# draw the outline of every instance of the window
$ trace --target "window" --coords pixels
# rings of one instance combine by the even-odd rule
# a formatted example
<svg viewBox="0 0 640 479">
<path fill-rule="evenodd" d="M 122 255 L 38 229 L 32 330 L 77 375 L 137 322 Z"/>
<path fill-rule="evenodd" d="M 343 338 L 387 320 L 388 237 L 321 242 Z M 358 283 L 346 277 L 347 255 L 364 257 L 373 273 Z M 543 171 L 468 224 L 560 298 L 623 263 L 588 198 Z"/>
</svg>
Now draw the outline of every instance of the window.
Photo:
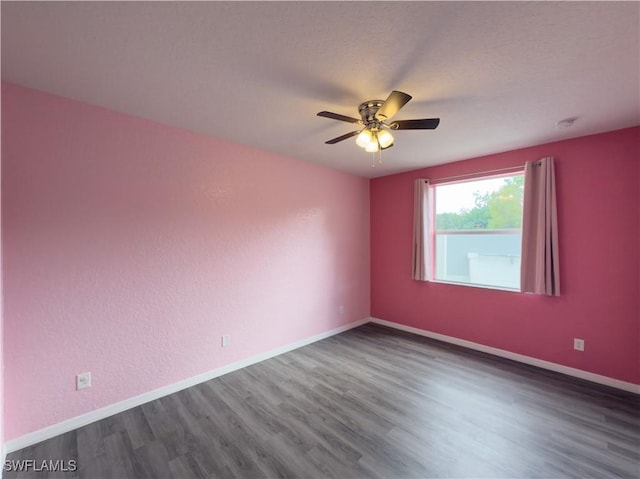
<svg viewBox="0 0 640 479">
<path fill-rule="evenodd" d="M 433 185 L 435 218 L 434 233 L 434 279 L 438 281 L 519 290 L 520 284 L 521 233 L 524 175 L 520 173 L 506 176 L 485 178 L 452 183 Z"/>
</svg>

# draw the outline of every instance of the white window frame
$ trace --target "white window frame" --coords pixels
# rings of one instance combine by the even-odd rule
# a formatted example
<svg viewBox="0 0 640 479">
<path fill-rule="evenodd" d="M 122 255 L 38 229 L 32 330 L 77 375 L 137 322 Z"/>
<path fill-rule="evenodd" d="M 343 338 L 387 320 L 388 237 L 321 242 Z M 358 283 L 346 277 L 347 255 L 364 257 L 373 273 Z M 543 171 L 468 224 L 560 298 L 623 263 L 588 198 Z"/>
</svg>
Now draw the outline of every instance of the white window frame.
<svg viewBox="0 0 640 479">
<path fill-rule="evenodd" d="M 436 187 L 461 183 L 486 180 L 496 178 L 510 178 L 524 175 L 524 170 L 495 175 L 479 176 L 463 180 L 440 182 L 431 185 L 433 202 L 431 206 L 432 228 L 433 233 L 431 238 L 433 255 L 432 268 L 432 282 L 437 283 L 479 288 L 516 292 L 520 292 L 520 287 L 513 288 L 497 285 L 491 285 L 461 281 L 456 281 L 437 278 L 437 236 L 465 235 L 491 235 L 522 234 L 522 228 L 508 229 L 478 229 L 456 230 L 438 230 L 436 226 L 437 222 L 436 218 L 437 198 Z M 517 257 L 514 255 L 500 255 L 498 256 Z M 445 254 L 445 270 L 446 268 L 446 252 Z"/>
</svg>

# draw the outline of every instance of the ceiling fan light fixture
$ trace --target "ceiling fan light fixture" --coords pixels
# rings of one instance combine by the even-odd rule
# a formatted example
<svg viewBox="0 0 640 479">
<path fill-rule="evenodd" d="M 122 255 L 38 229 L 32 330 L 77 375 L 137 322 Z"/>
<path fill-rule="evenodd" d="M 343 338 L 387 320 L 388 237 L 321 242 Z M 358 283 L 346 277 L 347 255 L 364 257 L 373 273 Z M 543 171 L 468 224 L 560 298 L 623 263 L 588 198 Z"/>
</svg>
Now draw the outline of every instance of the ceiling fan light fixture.
<svg viewBox="0 0 640 479">
<path fill-rule="evenodd" d="M 365 148 L 374 141 L 374 139 L 371 131 L 367 128 L 364 128 L 357 137 L 356 140 L 356 144 L 361 147 Z"/>
<path fill-rule="evenodd" d="M 380 130 L 377 134 L 378 143 L 379 143 L 381 149 L 383 149 L 387 148 L 393 144 L 394 139 L 392 135 L 386 130 Z"/>
<path fill-rule="evenodd" d="M 367 152 L 374 153 L 378 151 L 379 151 L 380 147 L 379 141 L 375 138 L 373 138 L 371 142 L 367 145 L 366 144 L 365 151 Z"/>
</svg>

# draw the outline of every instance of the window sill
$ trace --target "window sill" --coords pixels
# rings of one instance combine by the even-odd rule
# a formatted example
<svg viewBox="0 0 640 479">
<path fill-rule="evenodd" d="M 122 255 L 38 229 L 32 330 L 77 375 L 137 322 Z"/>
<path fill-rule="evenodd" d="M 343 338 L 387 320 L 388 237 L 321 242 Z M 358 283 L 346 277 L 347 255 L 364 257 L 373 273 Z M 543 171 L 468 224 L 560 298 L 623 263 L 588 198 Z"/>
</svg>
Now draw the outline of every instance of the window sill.
<svg viewBox="0 0 640 479">
<path fill-rule="evenodd" d="M 459 282 L 450 281 L 433 279 L 431 282 L 440 284 L 444 284 L 458 286 L 469 287 L 494 290 L 504 291 L 516 293 L 520 293 L 520 290 L 515 288 L 511 288 L 499 286 L 484 285 L 480 284 Z"/>
</svg>

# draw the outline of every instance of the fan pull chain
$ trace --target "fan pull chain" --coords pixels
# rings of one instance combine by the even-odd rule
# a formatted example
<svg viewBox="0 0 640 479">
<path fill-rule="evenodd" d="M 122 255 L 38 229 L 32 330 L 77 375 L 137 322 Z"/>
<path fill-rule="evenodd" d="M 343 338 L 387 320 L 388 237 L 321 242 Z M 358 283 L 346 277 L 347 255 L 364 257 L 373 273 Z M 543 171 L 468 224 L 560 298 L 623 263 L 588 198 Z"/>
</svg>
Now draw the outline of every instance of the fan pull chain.
<svg viewBox="0 0 640 479">
<path fill-rule="evenodd" d="M 378 165 L 382 165 L 382 149 L 379 149 L 378 152 Z M 372 152 L 372 168 L 375 168 L 376 164 L 376 160 L 375 162 L 376 156 L 376 152 Z"/>
</svg>

